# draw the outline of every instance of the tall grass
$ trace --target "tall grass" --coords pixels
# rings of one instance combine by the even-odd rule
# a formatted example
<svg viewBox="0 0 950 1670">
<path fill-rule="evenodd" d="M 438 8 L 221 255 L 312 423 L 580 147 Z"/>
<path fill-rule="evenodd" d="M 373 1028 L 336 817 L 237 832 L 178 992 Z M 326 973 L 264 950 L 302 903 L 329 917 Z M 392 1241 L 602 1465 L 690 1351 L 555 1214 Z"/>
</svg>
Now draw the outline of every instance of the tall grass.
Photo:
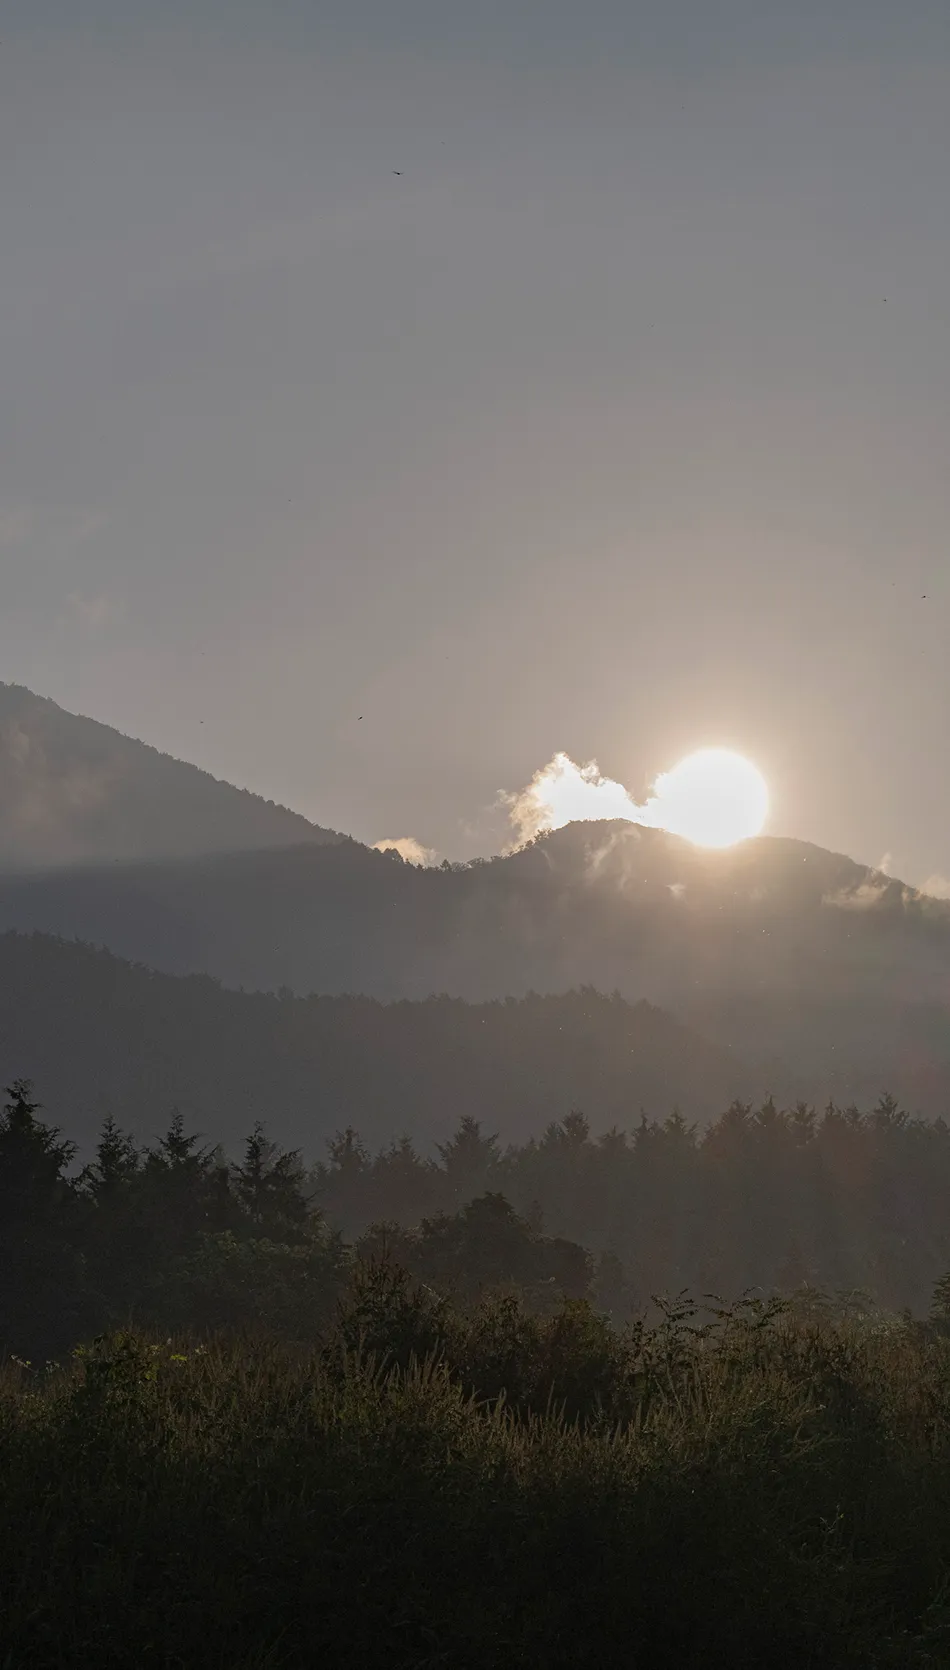
<svg viewBox="0 0 950 1670">
<path fill-rule="evenodd" d="M 539 1319 L 504 1300 L 462 1317 L 390 1272 L 369 1274 L 323 1346 L 309 1351 L 232 1337 L 200 1345 L 121 1335 L 49 1370 L 10 1363 L 0 1383 L 0 1666 L 242 1670 L 581 1667 L 675 1670 L 780 1666 L 926 1667 L 950 1664 L 950 1342 L 910 1323 L 804 1321 L 775 1311 L 739 1307 L 702 1329 L 687 1307 L 671 1306 L 658 1326 L 616 1334 L 582 1305 Z"/>
</svg>

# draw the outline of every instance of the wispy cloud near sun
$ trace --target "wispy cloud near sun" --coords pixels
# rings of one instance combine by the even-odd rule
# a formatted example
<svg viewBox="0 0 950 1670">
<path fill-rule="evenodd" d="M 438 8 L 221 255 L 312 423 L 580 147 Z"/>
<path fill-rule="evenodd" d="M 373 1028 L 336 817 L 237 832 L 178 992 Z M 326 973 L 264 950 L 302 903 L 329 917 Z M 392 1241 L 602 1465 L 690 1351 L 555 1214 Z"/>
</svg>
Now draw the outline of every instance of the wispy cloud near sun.
<svg viewBox="0 0 950 1670">
<path fill-rule="evenodd" d="M 431 867 L 438 862 L 439 854 L 433 849 L 425 846 L 413 837 L 404 837 L 400 838 L 386 838 L 374 844 L 374 849 L 381 852 L 395 851 L 408 863 L 423 867 Z"/>
</svg>

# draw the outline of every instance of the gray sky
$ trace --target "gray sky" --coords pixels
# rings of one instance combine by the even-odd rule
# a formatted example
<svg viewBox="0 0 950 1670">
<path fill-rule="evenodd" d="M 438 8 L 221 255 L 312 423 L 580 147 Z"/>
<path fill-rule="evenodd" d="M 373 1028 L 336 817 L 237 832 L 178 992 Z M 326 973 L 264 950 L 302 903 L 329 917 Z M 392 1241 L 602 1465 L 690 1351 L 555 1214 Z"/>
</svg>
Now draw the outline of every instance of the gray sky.
<svg viewBox="0 0 950 1670">
<path fill-rule="evenodd" d="M 663 0 L 534 0 L 277 0 L 101 1 L 5 0 L 0 31 L 0 673 L 366 840 L 410 834 L 459 858 L 501 844 L 495 791 L 520 787 L 558 749 L 599 763 L 635 793 L 692 747 L 721 742 L 752 755 L 771 782 L 774 831 L 806 837 L 918 880 L 950 868 L 950 777 L 946 765 L 950 621 L 950 9 L 944 0 Z"/>
</svg>

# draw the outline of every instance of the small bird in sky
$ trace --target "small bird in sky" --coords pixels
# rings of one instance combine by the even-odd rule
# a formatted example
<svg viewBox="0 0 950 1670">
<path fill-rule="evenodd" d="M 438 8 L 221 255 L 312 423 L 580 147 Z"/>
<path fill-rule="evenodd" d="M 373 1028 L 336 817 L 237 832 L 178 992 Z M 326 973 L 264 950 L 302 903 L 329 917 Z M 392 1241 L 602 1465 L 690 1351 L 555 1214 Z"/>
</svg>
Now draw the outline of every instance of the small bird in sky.
<svg viewBox="0 0 950 1670">
<path fill-rule="evenodd" d="M 399 170 L 392 170 L 393 174 L 398 177 L 402 176 L 403 171 Z"/>
</svg>

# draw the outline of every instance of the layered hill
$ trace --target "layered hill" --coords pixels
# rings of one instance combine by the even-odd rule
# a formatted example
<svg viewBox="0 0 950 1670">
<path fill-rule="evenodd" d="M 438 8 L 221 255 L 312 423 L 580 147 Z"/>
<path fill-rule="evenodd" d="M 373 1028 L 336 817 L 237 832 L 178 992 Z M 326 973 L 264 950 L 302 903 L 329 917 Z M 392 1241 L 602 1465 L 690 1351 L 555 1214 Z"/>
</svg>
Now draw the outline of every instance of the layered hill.
<svg viewBox="0 0 950 1670">
<path fill-rule="evenodd" d="M 635 1125 L 642 1111 L 662 1118 L 676 1106 L 690 1118 L 705 1119 L 723 1110 L 749 1078 L 738 1062 L 658 1009 L 585 992 L 474 1005 L 447 998 L 388 1005 L 363 997 L 291 997 L 227 991 L 205 976 L 173 977 L 130 964 L 106 952 L 41 936 L 0 935 L 0 1082 L 31 1076 L 51 1118 L 88 1146 L 106 1112 L 146 1139 L 165 1128 L 174 1105 L 212 1140 L 234 1148 L 259 1117 L 274 1137 L 316 1158 L 333 1132 L 352 1124 L 375 1145 L 405 1130 L 422 1139 L 446 1138 L 463 1115 L 475 1116 L 506 1139 L 524 1138 L 576 1108 L 584 1109 L 595 1130 Z"/>
<path fill-rule="evenodd" d="M 723 852 L 702 851 L 677 838 L 629 824 L 574 824 L 506 858 L 427 871 L 349 841 L 159 864 L 116 865 L 0 879 L 0 927 L 43 931 L 88 941 L 170 973 L 208 972 L 232 987 L 419 999 L 442 992 L 472 1000 L 591 986 L 659 1004 L 754 1067 L 778 1095 L 868 1100 L 887 1087 L 916 1107 L 936 1112 L 950 1106 L 950 907 L 843 857 L 800 842 L 764 837 Z"/>
<path fill-rule="evenodd" d="M 0 686 L 0 927 L 76 938 L 170 974 L 206 973 L 233 988 L 420 1000 L 438 992 L 472 1001 L 591 987 L 659 1005 L 744 1061 L 756 1084 L 764 1080 L 777 1096 L 873 1100 L 886 1087 L 923 1111 L 950 1110 L 950 907 L 846 858 L 797 841 L 763 837 L 717 853 L 630 823 L 581 823 L 488 862 L 423 870 L 344 838 L 16 687 Z"/>
<path fill-rule="evenodd" d="M 325 842 L 338 838 L 292 811 L 230 785 L 93 720 L 75 715 L 21 687 L 0 684 L 0 869 L 17 870 L 86 863 L 182 857 L 208 853 L 269 849 L 304 842 Z"/>
</svg>

